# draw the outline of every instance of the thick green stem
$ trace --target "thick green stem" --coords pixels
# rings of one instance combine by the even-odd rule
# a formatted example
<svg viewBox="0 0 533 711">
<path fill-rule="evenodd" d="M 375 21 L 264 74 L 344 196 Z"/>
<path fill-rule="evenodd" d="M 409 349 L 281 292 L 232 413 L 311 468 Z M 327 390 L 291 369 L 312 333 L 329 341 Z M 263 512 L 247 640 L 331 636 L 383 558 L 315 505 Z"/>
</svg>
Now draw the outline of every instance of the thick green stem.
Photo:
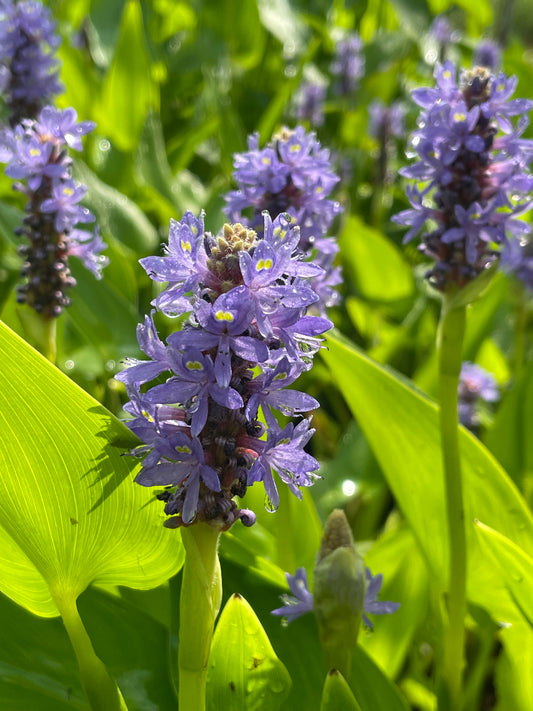
<svg viewBox="0 0 533 711">
<path fill-rule="evenodd" d="M 449 548 L 448 617 L 444 640 L 443 695 L 443 709 L 458 711 L 461 706 L 462 673 L 464 654 L 464 622 L 466 611 L 466 541 L 463 502 L 457 409 L 458 399 L 458 384 L 461 367 L 466 310 L 465 306 L 449 307 L 445 297 L 441 316 L 439 336 L 439 367 L 441 444 L 445 482 Z"/>
<path fill-rule="evenodd" d="M 222 583 L 218 553 L 219 532 L 205 523 L 198 523 L 190 527 L 182 529 L 182 539 L 186 553 L 181 587 L 178 663 L 179 671 L 179 711 L 205 711 L 205 706 L 207 669 L 215 620 L 219 612 L 222 595 Z"/>
<path fill-rule="evenodd" d="M 75 599 L 65 596 L 61 599 L 57 599 L 56 603 L 60 612 L 68 635 L 74 650 L 79 666 L 81 682 L 89 701 L 90 706 L 93 711 L 129 711 L 117 685 L 108 672 L 104 664 L 96 654 L 79 614 Z"/>
</svg>

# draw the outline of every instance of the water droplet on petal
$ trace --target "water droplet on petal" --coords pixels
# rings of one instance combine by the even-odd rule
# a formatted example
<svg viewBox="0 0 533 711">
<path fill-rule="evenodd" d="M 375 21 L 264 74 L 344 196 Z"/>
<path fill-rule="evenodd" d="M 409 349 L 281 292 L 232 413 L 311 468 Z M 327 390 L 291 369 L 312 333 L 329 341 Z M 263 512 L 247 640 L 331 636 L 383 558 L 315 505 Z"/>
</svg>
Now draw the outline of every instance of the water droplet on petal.
<svg viewBox="0 0 533 711">
<path fill-rule="evenodd" d="M 266 510 L 270 513 L 274 513 L 277 509 L 277 508 L 272 502 L 268 495 L 265 495 L 264 504 Z"/>
</svg>

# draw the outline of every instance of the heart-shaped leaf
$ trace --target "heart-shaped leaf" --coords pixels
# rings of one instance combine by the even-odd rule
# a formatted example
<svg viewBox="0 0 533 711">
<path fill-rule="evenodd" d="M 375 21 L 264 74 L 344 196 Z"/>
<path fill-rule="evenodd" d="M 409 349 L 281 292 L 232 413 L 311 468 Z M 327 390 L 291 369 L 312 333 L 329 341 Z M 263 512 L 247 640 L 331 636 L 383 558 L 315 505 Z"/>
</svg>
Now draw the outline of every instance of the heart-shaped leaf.
<svg viewBox="0 0 533 711">
<path fill-rule="evenodd" d="M 151 493 L 133 483 L 134 459 L 121 454 L 134 443 L 130 431 L 106 410 L 0 322 L 0 358 L 3 380 L 0 396 L 0 528 L 0 587 L 5 594 L 34 613 L 45 616 L 58 614 L 54 600 L 74 599 L 92 582 L 147 588 L 156 586 L 174 574 L 182 564 L 181 543 L 175 531 L 163 528 L 157 503 L 151 504 Z"/>
</svg>

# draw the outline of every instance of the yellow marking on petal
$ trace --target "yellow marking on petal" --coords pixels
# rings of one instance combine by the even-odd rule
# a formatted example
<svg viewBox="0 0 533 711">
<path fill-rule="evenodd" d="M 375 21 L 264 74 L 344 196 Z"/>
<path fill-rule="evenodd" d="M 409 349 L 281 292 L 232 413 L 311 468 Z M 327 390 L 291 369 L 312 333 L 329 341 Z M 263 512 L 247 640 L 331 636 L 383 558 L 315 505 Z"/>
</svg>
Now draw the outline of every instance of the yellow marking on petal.
<svg viewBox="0 0 533 711">
<path fill-rule="evenodd" d="M 191 450 L 188 446 L 184 445 L 185 446 L 176 446 L 176 448 L 175 448 L 178 453 L 182 453 L 191 454 Z"/>
<path fill-rule="evenodd" d="M 276 446 L 279 445 L 284 444 L 288 444 L 290 443 L 290 439 L 288 438 L 284 438 L 279 441 Z"/>
<path fill-rule="evenodd" d="M 219 321 L 225 321 L 232 322 L 234 319 L 234 315 L 229 311 L 218 310 L 215 314 L 215 318 Z"/>
<path fill-rule="evenodd" d="M 190 229 L 193 235 L 196 235 L 198 233 L 198 229 L 196 225 L 192 225 L 191 224 Z"/>
<path fill-rule="evenodd" d="M 292 153 L 299 152 L 301 149 L 301 145 L 299 144 L 294 144 L 290 146 L 289 151 Z"/>
<path fill-rule="evenodd" d="M 273 265 L 273 260 L 269 258 L 265 259 L 261 259 L 257 262 L 256 267 L 256 271 L 268 270 L 272 269 Z"/>
<path fill-rule="evenodd" d="M 67 196 L 71 196 L 74 194 L 74 190 L 72 188 L 66 187 L 62 190 L 63 194 Z"/>
<path fill-rule="evenodd" d="M 155 422 L 154 421 L 154 419 L 152 415 L 145 410 L 142 410 L 142 415 L 151 423 Z"/>
<path fill-rule="evenodd" d="M 41 155 L 41 150 L 36 148 L 33 148 L 29 150 L 31 156 L 34 157 Z"/>
<path fill-rule="evenodd" d="M 497 91 L 500 92 L 504 90 L 505 88 L 505 84 L 503 83 L 499 83 L 497 86 Z"/>
<path fill-rule="evenodd" d="M 283 380 L 287 378 L 287 373 L 281 372 L 274 376 L 273 380 Z"/>
<path fill-rule="evenodd" d="M 274 235 L 278 237 L 282 240 L 286 237 L 287 233 L 287 231 L 282 229 L 279 225 L 273 230 Z"/>
<path fill-rule="evenodd" d="M 452 76 L 451 72 L 449 70 L 445 70 L 442 75 L 444 79 L 450 79 Z"/>
<path fill-rule="evenodd" d="M 190 253 L 192 251 L 192 247 L 190 241 L 186 240 L 181 240 L 181 246 L 182 250 Z"/>
<path fill-rule="evenodd" d="M 475 212 L 477 213 L 473 213 L 470 217 L 472 219 L 480 219 L 481 215 L 479 212 Z"/>
<path fill-rule="evenodd" d="M 454 121 L 459 122 L 464 122 L 466 119 L 466 114 L 465 114 L 461 112 L 456 112 L 454 115 Z"/>
<path fill-rule="evenodd" d="M 186 364 L 186 368 L 190 370 L 203 370 L 204 368 L 201 362 L 197 361 L 187 361 Z"/>
<path fill-rule="evenodd" d="M 315 190 L 315 193 L 320 194 L 323 192 L 323 187 L 321 186 L 317 186 Z"/>
<path fill-rule="evenodd" d="M 261 162 L 265 165 L 271 165 L 271 160 L 270 158 L 265 156 L 265 157 L 262 158 Z"/>
</svg>

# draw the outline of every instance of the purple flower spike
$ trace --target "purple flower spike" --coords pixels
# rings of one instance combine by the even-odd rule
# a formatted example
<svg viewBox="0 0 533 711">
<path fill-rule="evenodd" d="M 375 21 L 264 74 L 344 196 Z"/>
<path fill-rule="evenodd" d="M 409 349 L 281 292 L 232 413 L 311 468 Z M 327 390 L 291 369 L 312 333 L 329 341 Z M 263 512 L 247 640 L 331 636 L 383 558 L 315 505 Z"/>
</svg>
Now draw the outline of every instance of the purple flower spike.
<svg viewBox="0 0 533 711">
<path fill-rule="evenodd" d="M 292 116 L 298 121 L 308 121 L 313 127 L 319 127 L 323 125 L 324 121 L 324 105 L 326 97 L 326 88 L 323 84 L 307 81 L 303 81 L 299 88 L 294 98 L 292 110 Z"/>
<path fill-rule="evenodd" d="M 336 43 L 334 60 L 331 65 L 331 72 L 337 79 L 335 89 L 338 94 L 342 96 L 347 96 L 355 92 L 364 73 L 365 63 L 364 57 L 362 54 L 363 43 L 360 37 L 357 33 L 353 33 Z"/>
<path fill-rule="evenodd" d="M 290 234 L 291 241 L 296 236 L 295 227 L 299 230 L 299 250 L 296 256 L 300 261 L 299 273 L 303 276 L 315 276 L 312 286 L 319 297 L 315 308 L 322 312 L 338 300 L 333 288 L 339 281 L 339 269 L 333 266 L 333 260 L 338 248 L 334 241 L 326 236 L 335 218 L 341 211 L 341 205 L 328 197 L 339 179 L 332 170 L 329 152 L 323 149 L 313 133 L 306 133 L 301 125 L 293 131 L 284 128 L 265 148 L 260 149 L 257 133 L 248 138 L 249 151 L 234 156 L 234 176 L 239 188 L 226 196 L 227 207 L 225 211 L 230 219 L 249 226 L 276 248 L 279 240 L 269 231 L 272 217 L 274 233 Z M 277 220 L 286 221 L 287 225 L 280 224 Z M 304 262 L 309 270 L 304 273 Z M 269 221 L 265 222 L 265 210 Z"/>
<path fill-rule="evenodd" d="M 262 480 L 273 509 L 280 503 L 275 475 L 301 499 L 300 487 L 310 486 L 317 477 L 318 462 L 303 450 L 313 433 L 306 418 L 281 430 L 269 408 L 277 409 L 290 416 L 319 406 L 312 396 L 286 387 L 311 366 L 312 357 L 321 345 L 320 335 L 332 325 L 326 319 L 306 314 L 306 308 L 318 300 L 310 280 L 323 270 L 299 258 L 299 230 L 288 214 L 272 218 L 263 214 L 263 236 L 239 223 L 225 226 L 216 237 L 205 231 L 204 220 L 187 212 L 182 221 L 171 221 L 168 247 L 163 257 L 149 257 L 140 261 L 154 282 L 168 282 L 153 304 L 168 315 L 187 314 L 181 329 L 172 333 L 164 344 L 159 338 L 151 316 L 138 329 L 139 346 L 151 360 L 130 360 L 117 378 L 125 384 L 130 400 L 124 408 L 133 418 L 127 424 L 144 443 L 132 453 L 144 459 L 137 483 L 165 488 L 156 496 L 165 502 L 166 526 L 173 528 L 203 520 L 224 531 L 239 519 L 247 526 L 255 522 L 254 512 L 238 508 L 233 497 L 245 495 L 248 486 Z M 261 406 L 267 422 L 267 439 L 264 426 L 256 419 Z M 157 377 L 158 384 L 148 384 Z"/>
<path fill-rule="evenodd" d="M 525 233 L 527 227 L 520 217 L 531 205 L 527 194 L 533 189 L 533 178 L 527 170 L 533 155 L 533 141 L 522 138 L 533 102 L 511 98 L 516 86 L 516 79 L 492 75 L 487 68 L 479 67 L 461 74 L 460 83 L 456 84 L 456 69 L 450 61 L 435 68 L 436 88 L 418 89 L 413 92 L 413 99 L 423 108 L 412 141 L 420 159 L 400 173 L 419 182 L 407 189 L 412 208 L 396 215 L 392 220 L 410 227 L 403 241 L 408 241 L 422 231 L 420 250 L 437 262 L 426 275 L 434 287 L 444 292 L 465 286 L 498 258 L 497 246 Z M 428 220 L 432 224 L 431 231 L 423 231 Z"/>
<path fill-rule="evenodd" d="M 105 246 L 97 227 L 92 233 L 78 225 L 94 222 L 94 215 L 80 203 L 87 191 L 87 187 L 73 182 L 71 171 L 72 160 L 67 154 L 67 148 L 82 149 L 80 138 L 94 128 L 93 122 L 76 123 L 77 115 L 73 109 L 60 110 L 47 106 L 42 109 L 36 119 L 25 119 L 12 130 L 6 128 L 0 137 L 0 161 L 7 163 L 6 175 L 19 181 L 14 187 L 27 196 L 25 225 L 17 231 L 29 240 L 29 245 L 20 246 L 19 253 L 26 259 L 22 272 L 25 283 L 18 288 L 18 303 L 26 303 L 46 318 L 58 317 L 71 302 L 66 292 L 75 285 L 68 266 L 68 256 L 78 257 L 98 279 L 109 260 L 101 254 Z M 20 5 L 32 5 L 37 3 L 20 3 Z"/>
<path fill-rule="evenodd" d="M 37 2 L 30 0 L 15 1 L 11 0 L 3 0 L 0 9 L 0 88 L 9 112 L 9 119 L 11 126 L 15 126 L 23 119 L 35 119 L 42 108 L 64 89 L 58 81 L 59 63 L 53 54 L 60 42 L 49 9 Z"/>
</svg>

